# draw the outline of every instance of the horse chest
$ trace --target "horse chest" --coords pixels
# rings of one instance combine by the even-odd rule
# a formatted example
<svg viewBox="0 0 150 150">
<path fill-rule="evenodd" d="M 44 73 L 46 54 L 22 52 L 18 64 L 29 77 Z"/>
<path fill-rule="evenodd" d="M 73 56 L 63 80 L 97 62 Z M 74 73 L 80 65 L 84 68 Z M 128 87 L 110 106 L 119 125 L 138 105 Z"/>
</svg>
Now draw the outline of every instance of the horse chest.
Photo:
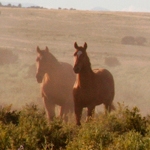
<svg viewBox="0 0 150 150">
<path fill-rule="evenodd" d="M 47 82 L 43 84 L 41 90 L 42 88 L 42 94 L 46 96 L 49 100 L 54 101 L 56 101 L 54 102 L 58 104 L 63 103 L 61 102 L 65 100 L 66 101 L 70 100 L 70 98 L 72 95 L 72 90 L 68 84 L 65 84 L 65 85 L 61 82 L 55 81 L 57 82 L 52 81 L 54 82 L 48 81 L 50 82 Z"/>
<path fill-rule="evenodd" d="M 74 88 L 73 92 L 74 98 L 74 100 L 78 103 L 82 103 L 85 107 L 87 105 L 96 98 L 96 95 L 92 93 L 95 93 L 96 92 L 95 89 L 87 88 Z"/>
<path fill-rule="evenodd" d="M 104 98 L 103 97 L 103 91 L 104 93 L 103 86 L 101 80 L 97 80 L 97 82 L 88 82 L 90 83 L 86 82 L 88 83 L 84 85 L 86 86 L 80 86 L 80 85 L 76 83 L 74 87 L 73 93 L 74 95 L 74 99 L 75 103 L 81 104 L 84 107 L 88 107 L 90 105 L 98 105 L 102 103 Z"/>
</svg>

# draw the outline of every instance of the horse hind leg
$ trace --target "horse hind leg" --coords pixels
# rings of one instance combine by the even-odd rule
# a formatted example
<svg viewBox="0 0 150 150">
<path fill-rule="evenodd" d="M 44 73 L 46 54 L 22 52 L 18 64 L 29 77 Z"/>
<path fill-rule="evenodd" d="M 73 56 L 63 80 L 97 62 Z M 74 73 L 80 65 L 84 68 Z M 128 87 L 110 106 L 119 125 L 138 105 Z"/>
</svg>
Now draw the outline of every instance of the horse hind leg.
<svg viewBox="0 0 150 150">
<path fill-rule="evenodd" d="M 116 110 L 116 109 L 113 103 L 111 105 L 111 110 Z"/>
<path fill-rule="evenodd" d="M 88 107 L 88 108 L 86 122 L 87 122 L 92 119 L 93 116 L 95 111 L 95 106 L 92 106 Z"/>
<path fill-rule="evenodd" d="M 105 114 L 109 113 L 113 110 L 115 110 L 115 107 L 113 103 L 109 104 L 104 104 L 105 106 Z"/>
</svg>

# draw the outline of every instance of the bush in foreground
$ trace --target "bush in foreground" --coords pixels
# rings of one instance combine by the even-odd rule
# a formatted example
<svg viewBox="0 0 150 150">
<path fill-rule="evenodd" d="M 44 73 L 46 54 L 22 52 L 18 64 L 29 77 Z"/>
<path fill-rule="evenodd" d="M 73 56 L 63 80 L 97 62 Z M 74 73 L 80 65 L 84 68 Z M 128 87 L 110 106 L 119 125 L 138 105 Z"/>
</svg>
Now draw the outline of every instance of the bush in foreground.
<svg viewBox="0 0 150 150">
<path fill-rule="evenodd" d="M 123 107 L 119 104 L 118 110 L 106 116 L 104 114 L 100 114 L 89 122 L 87 123 L 82 123 L 82 127 L 76 127 L 72 122 L 66 123 L 62 122 L 60 119 L 56 119 L 49 124 L 46 119 L 44 110 L 39 110 L 36 105 L 28 106 L 28 105 L 20 111 L 11 111 L 9 106 L 4 108 L 0 111 L 0 150 L 15 150 L 21 148 L 25 150 L 80 150 L 142 150 L 150 150 L 150 117 L 142 117 L 137 107 L 130 109 L 127 107 Z M 9 121 L 7 121 L 7 114 L 9 114 Z"/>
<path fill-rule="evenodd" d="M 3 150 L 9 150 L 7 149 L 15 150 L 22 146 L 27 150 L 37 150 L 54 149 L 65 148 L 65 147 L 70 136 L 70 127 L 66 125 L 64 125 L 62 121 L 58 119 L 55 120 L 49 124 L 47 122 L 45 118 L 45 112 L 41 110 L 38 109 L 37 106 L 26 106 L 21 112 L 20 110 L 19 123 L 14 125 L 13 121 L 14 117 L 10 118 L 11 121 L 11 119 L 13 120 L 6 124 L 4 120 L 6 119 L 4 119 L 0 121 L 0 149 Z M 5 114 L 4 115 L 4 110 L 0 110 L 3 111 L 2 115 L 5 116 L 9 112 L 5 111 L 7 113 Z M 13 111 L 9 113 L 11 114 L 12 113 L 13 115 Z M 5 117 L 0 116 L 3 118 Z M 17 114 L 16 117 L 18 116 Z"/>
<path fill-rule="evenodd" d="M 72 141 L 67 145 L 67 150 L 119 150 L 146 150 L 150 149 L 150 133 L 149 128 L 150 130 L 149 118 L 142 117 L 138 108 L 136 107 L 132 108 L 131 110 L 127 107 L 123 107 L 119 105 L 118 111 L 111 114 L 107 116 L 103 115 L 101 115 L 97 118 L 92 120 L 92 122 L 84 124 Z"/>
</svg>

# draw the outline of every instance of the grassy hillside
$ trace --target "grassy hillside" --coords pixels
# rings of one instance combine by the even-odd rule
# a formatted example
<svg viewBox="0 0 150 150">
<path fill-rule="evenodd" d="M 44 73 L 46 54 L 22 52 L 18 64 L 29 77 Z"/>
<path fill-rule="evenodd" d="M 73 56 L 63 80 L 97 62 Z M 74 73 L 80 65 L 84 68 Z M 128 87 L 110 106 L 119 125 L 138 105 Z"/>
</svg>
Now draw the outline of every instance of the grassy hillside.
<svg viewBox="0 0 150 150">
<path fill-rule="evenodd" d="M 68 62 L 73 65 L 73 55 L 74 49 L 73 45 L 76 40 L 80 46 L 86 41 L 88 45 L 88 51 L 93 68 L 103 67 L 109 69 L 114 76 L 115 81 L 116 93 L 114 103 L 123 102 L 131 107 L 136 105 L 140 108 L 142 113 L 145 114 L 150 113 L 149 109 L 150 95 L 149 83 L 150 83 L 150 28 L 149 13 L 138 13 L 116 12 L 95 12 L 87 11 L 65 10 L 28 9 L 22 8 L 0 8 L 0 21 L 1 19 L 0 28 L 0 50 L 12 50 L 18 57 L 17 62 L 10 64 L 4 64 L 0 66 L 0 79 L 1 83 L 0 90 L 0 105 L 12 103 L 15 108 L 19 108 L 27 103 L 41 103 L 40 86 L 36 81 L 34 76 L 34 72 L 29 76 L 28 69 L 35 64 L 36 54 L 36 47 L 44 48 L 48 46 L 51 52 L 56 56 L 58 60 Z M 147 42 L 143 45 L 125 45 L 121 44 L 121 39 L 126 36 L 131 36 L 136 37 L 141 36 L 147 39 Z M 116 66 L 112 66 L 106 63 L 106 59 L 111 60 L 112 58 L 117 60 L 119 62 Z"/>
</svg>

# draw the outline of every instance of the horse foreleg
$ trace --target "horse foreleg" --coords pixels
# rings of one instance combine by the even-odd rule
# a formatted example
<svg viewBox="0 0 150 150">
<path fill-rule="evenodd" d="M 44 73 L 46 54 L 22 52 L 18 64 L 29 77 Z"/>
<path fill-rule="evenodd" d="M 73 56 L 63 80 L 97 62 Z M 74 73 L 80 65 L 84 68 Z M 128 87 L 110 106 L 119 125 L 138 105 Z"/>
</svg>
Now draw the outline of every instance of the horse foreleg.
<svg viewBox="0 0 150 150">
<path fill-rule="evenodd" d="M 53 120 L 53 119 L 55 116 L 55 104 L 51 103 L 47 98 L 44 98 L 44 102 L 47 116 L 48 116 L 49 121 Z"/>
<path fill-rule="evenodd" d="M 68 122 L 68 118 L 67 115 L 69 112 L 68 108 L 64 106 L 61 106 L 60 111 L 60 117 L 63 118 L 64 118 L 65 122 Z"/>
<path fill-rule="evenodd" d="M 94 114 L 95 110 L 95 106 L 92 106 L 88 107 L 86 122 L 87 122 L 91 119 Z"/>
<path fill-rule="evenodd" d="M 75 105 L 75 111 L 76 121 L 76 125 L 81 125 L 81 121 L 80 123 L 82 113 L 83 107 Z"/>
</svg>

